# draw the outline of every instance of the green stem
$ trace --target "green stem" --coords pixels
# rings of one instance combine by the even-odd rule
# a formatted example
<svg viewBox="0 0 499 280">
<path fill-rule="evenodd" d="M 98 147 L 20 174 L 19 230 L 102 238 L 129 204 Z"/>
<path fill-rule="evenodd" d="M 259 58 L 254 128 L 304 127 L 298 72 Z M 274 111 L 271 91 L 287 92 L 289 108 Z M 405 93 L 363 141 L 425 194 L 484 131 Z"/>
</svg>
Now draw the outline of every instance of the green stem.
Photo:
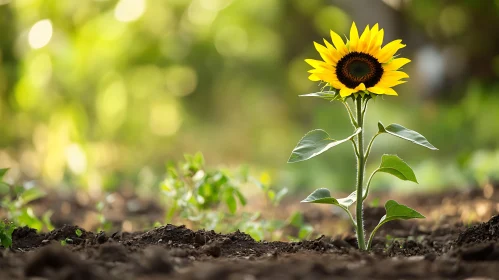
<svg viewBox="0 0 499 280">
<path fill-rule="evenodd" d="M 366 199 L 368 194 L 371 181 L 373 177 L 379 170 L 379 168 L 375 170 L 371 175 L 368 180 L 365 191 L 363 195 L 363 200 L 365 200 Z"/>
<path fill-rule="evenodd" d="M 370 141 L 366 150 L 365 156 L 364 157 L 366 161 L 369 156 L 371 150 L 372 144 L 373 146 L 374 141 L 378 135 L 380 135 L 379 131 L 378 133 L 374 135 L 372 139 Z"/>
<path fill-rule="evenodd" d="M 347 214 L 348 214 L 351 221 L 354 226 L 358 225 L 357 224 L 354 218 L 351 213 L 348 209 L 349 208 L 343 208 Z"/>
<path fill-rule="evenodd" d="M 384 223 L 385 222 L 378 224 L 373 230 L 370 235 L 368 242 L 367 249 L 370 249 L 373 241 L 374 236 L 377 231 Z"/>
<path fill-rule="evenodd" d="M 359 152 L 357 148 L 357 144 L 353 138 L 351 140 L 353 145 L 356 156 L 359 157 Z"/>
<path fill-rule="evenodd" d="M 346 100 L 343 103 L 348 112 L 351 122 L 354 127 L 354 128 L 358 128 L 358 124 L 356 120 L 353 115 L 352 111 Z"/>
<path fill-rule="evenodd" d="M 360 133 L 357 136 L 358 151 L 357 160 L 357 189 L 356 214 L 356 218 L 357 222 L 356 227 L 358 246 L 360 250 L 366 250 L 365 238 L 364 234 L 363 213 L 363 184 L 365 164 L 364 153 L 363 141 L 364 133 L 363 126 L 364 122 L 363 115 L 366 109 L 362 110 L 362 97 L 358 96 L 356 100 L 357 110 L 357 121 L 358 125 L 361 129 Z"/>
</svg>

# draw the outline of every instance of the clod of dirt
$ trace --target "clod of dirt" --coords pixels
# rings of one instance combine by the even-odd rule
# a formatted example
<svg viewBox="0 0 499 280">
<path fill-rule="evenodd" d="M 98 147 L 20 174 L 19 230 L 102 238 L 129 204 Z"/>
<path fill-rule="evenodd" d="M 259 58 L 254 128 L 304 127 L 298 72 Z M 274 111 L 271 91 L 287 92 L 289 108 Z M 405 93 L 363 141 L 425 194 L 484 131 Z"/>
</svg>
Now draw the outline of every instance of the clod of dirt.
<svg viewBox="0 0 499 280">
<path fill-rule="evenodd" d="M 108 240 L 108 239 L 107 235 L 103 232 L 102 231 L 98 233 L 96 237 L 96 240 L 98 244 L 103 244 L 107 242 Z"/>
<path fill-rule="evenodd" d="M 195 235 L 194 239 L 194 243 L 198 245 L 204 245 L 210 240 L 208 236 L 205 233 L 201 232 L 197 232 Z"/>
<path fill-rule="evenodd" d="M 217 258 L 221 256 L 222 252 L 220 245 L 218 243 L 214 243 L 212 244 L 203 246 L 203 250 L 206 254 L 211 256 L 215 258 Z"/>
<path fill-rule="evenodd" d="M 453 254 L 457 254 L 462 260 L 469 261 L 492 261 L 499 260 L 499 246 L 492 242 L 487 244 L 480 244 L 465 248 L 460 248 Z"/>
<path fill-rule="evenodd" d="M 14 248 L 29 248 L 33 247 L 37 245 L 43 240 L 43 236 L 38 235 L 35 229 L 34 229 L 27 227 L 20 227 L 22 228 L 17 228 L 13 231 L 12 236 L 13 243 L 12 246 Z"/>
<path fill-rule="evenodd" d="M 340 238 L 332 240 L 332 244 L 338 248 L 342 249 L 343 248 L 352 248 L 351 244 L 342 239 L 338 239 Z"/>
<path fill-rule="evenodd" d="M 99 249 L 99 258 L 104 261 L 109 262 L 125 262 L 128 260 L 128 256 L 126 248 L 123 245 L 114 243 L 116 244 L 110 243 L 112 244 L 105 244 L 100 246 Z"/>
<path fill-rule="evenodd" d="M 73 240 L 73 244 L 78 244 L 82 243 L 85 239 L 93 237 L 93 233 L 88 232 L 81 228 L 77 226 L 69 225 L 65 225 L 62 227 L 54 230 L 48 233 L 45 238 L 47 240 L 64 240 L 69 239 Z M 82 235 L 77 235 L 76 231 L 80 231 Z"/>
<path fill-rule="evenodd" d="M 490 241 L 499 241 L 499 215 L 494 215 L 488 222 L 479 224 L 474 226 L 467 229 L 463 232 L 459 234 L 459 236 L 456 241 L 456 244 L 459 245 L 474 243 L 482 243 Z"/>
<path fill-rule="evenodd" d="M 144 258 L 141 259 L 140 264 L 140 272 L 147 274 L 168 274 L 174 271 L 174 265 L 172 262 L 171 257 L 169 253 L 166 249 L 160 247 L 151 247 L 147 248 L 144 252 Z"/>
<path fill-rule="evenodd" d="M 191 244 L 195 235 L 192 230 L 188 229 L 184 226 L 176 226 L 169 224 L 168 225 L 156 228 L 152 230 L 139 235 L 133 238 L 140 243 L 153 244 L 161 242 L 167 243 L 169 242 L 174 243 L 187 244 Z"/>
<path fill-rule="evenodd" d="M 24 270 L 25 277 L 43 277 L 48 279 L 65 280 L 74 279 L 78 280 L 91 279 L 100 279 L 90 267 L 90 266 L 83 262 L 75 255 L 64 249 L 58 246 L 50 246 L 42 249 L 32 256 L 32 257 L 28 262 Z"/>
</svg>

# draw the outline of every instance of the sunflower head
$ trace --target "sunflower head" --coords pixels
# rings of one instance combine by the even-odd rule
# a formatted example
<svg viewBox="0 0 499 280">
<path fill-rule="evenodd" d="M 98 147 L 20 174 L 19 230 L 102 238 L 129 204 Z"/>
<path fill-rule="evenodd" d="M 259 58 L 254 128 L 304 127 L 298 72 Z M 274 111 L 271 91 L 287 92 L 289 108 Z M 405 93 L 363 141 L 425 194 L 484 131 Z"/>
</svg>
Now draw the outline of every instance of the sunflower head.
<svg viewBox="0 0 499 280">
<path fill-rule="evenodd" d="M 401 67 L 411 61 L 406 58 L 393 58 L 397 51 L 406 46 L 399 40 L 395 40 L 382 47 L 384 33 L 384 29 L 380 29 L 376 23 L 372 28 L 366 27 L 360 37 L 355 23 L 353 23 L 350 32 L 350 37 L 346 42 L 335 32 L 331 30 L 331 36 L 332 44 L 324 39 L 324 45 L 314 42 L 316 48 L 323 60 L 308 59 L 304 60 L 314 68 L 308 72 L 310 73 L 309 79 L 313 81 L 323 81 L 329 86 L 337 90 L 342 99 L 352 95 L 356 96 L 360 94 L 364 96 L 370 97 L 383 94 L 388 95 L 398 95 L 392 87 L 407 82 L 401 79 L 410 77 L 404 72 L 400 71 Z"/>
</svg>

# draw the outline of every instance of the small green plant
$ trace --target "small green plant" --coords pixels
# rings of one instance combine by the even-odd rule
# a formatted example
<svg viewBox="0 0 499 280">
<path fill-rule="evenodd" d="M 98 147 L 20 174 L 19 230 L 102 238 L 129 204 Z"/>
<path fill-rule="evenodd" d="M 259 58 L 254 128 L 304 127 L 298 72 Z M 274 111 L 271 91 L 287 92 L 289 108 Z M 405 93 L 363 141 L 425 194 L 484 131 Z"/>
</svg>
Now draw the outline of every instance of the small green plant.
<svg viewBox="0 0 499 280">
<path fill-rule="evenodd" d="M 161 183 L 160 187 L 165 199 L 165 204 L 168 208 L 165 218 L 165 223 L 172 223 L 182 218 L 181 222 L 189 221 L 193 227 L 226 232 L 238 229 L 250 235 L 256 240 L 269 239 L 279 239 L 285 227 L 290 226 L 297 228 L 305 225 L 305 223 L 291 223 L 287 221 L 264 217 L 258 212 L 249 213 L 242 211 L 236 213 L 238 209 L 247 204 L 247 198 L 240 190 L 244 187 L 258 186 L 263 194 L 267 209 L 270 213 L 277 208 L 281 200 L 287 192 L 287 188 L 275 189 L 270 183 L 270 176 L 264 172 L 259 179 L 250 176 L 247 168 L 243 166 L 235 172 L 221 169 L 206 170 L 204 159 L 201 153 L 193 155 L 185 155 L 185 161 L 175 164 L 168 164 L 166 179 Z M 311 230 L 308 226 L 306 231 Z M 160 222 L 154 225 L 159 226 Z"/>
<path fill-rule="evenodd" d="M 367 198 L 371 181 L 374 175 L 380 172 L 388 173 L 402 180 L 406 180 L 418 183 L 412 168 L 396 155 L 383 155 L 380 166 L 374 171 L 364 186 L 364 178 L 365 166 L 375 139 L 380 135 L 387 134 L 403 139 L 432 150 L 438 150 L 417 132 L 406 128 L 398 124 L 393 124 L 386 126 L 378 121 L 378 131 L 372 138 L 368 145 L 364 149 L 364 124 L 368 102 L 381 95 L 397 95 L 392 87 L 405 82 L 401 79 L 408 78 L 408 74 L 399 70 L 404 65 L 411 61 L 405 58 L 399 58 L 394 56 L 399 49 L 404 47 L 400 40 L 393 41 L 381 48 L 384 32 L 377 24 L 371 29 L 367 26 L 360 37 L 354 22 L 350 31 L 350 39 L 345 43 L 339 35 L 331 30 L 331 36 L 334 46 L 325 40 L 325 46 L 315 43 L 316 48 L 323 60 L 308 59 L 305 61 L 315 69 L 309 71 L 309 79 L 313 81 L 321 81 L 324 85 L 321 91 L 302 96 L 318 97 L 330 101 L 338 100 L 343 103 L 347 111 L 354 129 L 351 135 L 341 140 L 333 140 L 328 133 L 320 129 L 312 130 L 302 138 L 292 152 L 288 162 L 292 163 L 308 160 L 338 145 L 351 141 L 357 160 L 357 181 L 356 190 L 347 197 L 338 199 L 331 197 L 330 191 L 324 188 L 318 189 L 301 202 L 314 203 L 333 204 L 344 210 L 349 216 L 356 230 L 358 245 L 359 249 L 364 250 L 370 249 L 375 232 L 384 224 L 395 219 L 402 219 L 425 218 L 421 214 L 414 210 L 393 200 L 387 201 L 385 205 L 386 213 L 372 232 L 367 243 L 365 241 L 363 215 L 363 202 Z M 354 115 L 348 102 L 350 98 L 357 109 Z M 355 218 L 348 208 L 355 204 Z"/>
<path fill-rule="evenodd" d="M 76 228 L 75 233 L 77 237 L 81 237 L 83 233 L 81 229 L 77 229 Z"/>
<path fill-rule="evenodd" d="M 101 201 L 97 203 L 96 203 L 95 207 L 98 214 L 99 225 L 97 229 L 98 232 L 103 231 L 105 232 L 111 230 L 112 226 L 112 223 L 108 220 L 106 218 L 103 212 L 106 206 L 105 202 Z"/>
<path fill-rule="evenodd" d="M 0 169 L 0 205 L 6 212 L 6 216 L 7 220 L 13 223 L 17 227 L 27 226 L 39 230 L 45 228 L 52 231 L 53 227 L 50 221 L 51 211 L 46 211 L 40 219 L 35 215 L 33 209 L 28 205 L 32 202 L 45 196 L 45 192 L 35 186 L 26 185 L 28 186 L 11 185 L 3 181 L 3 177 L 7 173 L 8 168 Z"/>
<path fill-rule="evenodd" d="M 14 224 L 10 222 L 2 221 L 0 221 L 0 243 L 4 248 L 8 248 L 12 246 L 12 234 L 15 228 Z"/>
<path fill-rule="evenodd" d="M 250 182 L 251 182 L 260 188 L 263 192 L 268 204 L 272 206 L 277 207 L 280 203 L 284 196 L 288 193 L 288 189 L 284 187 L 277 191 L 273 188 L 272 187 L 270 183 L 270 176 L 268 173 L 264 173 L 260 176 L 260 180 L 257 179 L 252 177 L 248 177 Z"/>
<path fill-rule="evenodd" d="M 67 244 L 71 244 L 73 243 L 73 239 L 72 239 L 68 237 L 60 241 L 61 246 L 66 246 Z"/>
<path fill-rule="evenodd" d="M 160 187 L 166 199 L 166 204 L 169 208 L 166 215 L 165 220 L 170 222 L 177 214 L 181 217 L 200 224 L 206 228 L 213 228 L 223 216 L 221 209 L 222 205 L 226 207 L 230 214 L 234 214 L 238 208 L 238 204 L 242 206 L 246 205 L 246 199 L 239 189 L 241 183 L 241 179 L 231 177 L 227 171 L 219 170 L 209 171 L 205 169 L 204 156 L 200 153 L 193 155 L 185 155 L 185 161 L 178 166 L 170 163 L 167 167 L 167 175 Z M 209 210 L 219 210 L 218 215 L 215 213 L 209 213 Z"/>
</svg>

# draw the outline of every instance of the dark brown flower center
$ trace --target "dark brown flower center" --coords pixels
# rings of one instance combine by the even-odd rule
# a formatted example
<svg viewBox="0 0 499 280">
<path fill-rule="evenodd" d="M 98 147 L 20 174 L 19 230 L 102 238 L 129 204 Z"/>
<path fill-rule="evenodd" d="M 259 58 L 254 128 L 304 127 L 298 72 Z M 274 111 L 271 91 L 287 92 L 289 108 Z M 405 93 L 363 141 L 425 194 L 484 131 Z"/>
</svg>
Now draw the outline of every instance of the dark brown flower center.
<svg viewBox="0 0 499 280">
<path fill-rule="evenodd" d="M 365 53 L 355 52 L 350 52 L 338 61 L 336 68 L 336 74 L 339 81 L 349 88 L 354 88 L 363 82 L 366 87 L 371 87 L 377 84 L 380 80 L 383 74 L 383 70 L 382 66 L 377 59 L 370 55 Z"/>
</svg>

